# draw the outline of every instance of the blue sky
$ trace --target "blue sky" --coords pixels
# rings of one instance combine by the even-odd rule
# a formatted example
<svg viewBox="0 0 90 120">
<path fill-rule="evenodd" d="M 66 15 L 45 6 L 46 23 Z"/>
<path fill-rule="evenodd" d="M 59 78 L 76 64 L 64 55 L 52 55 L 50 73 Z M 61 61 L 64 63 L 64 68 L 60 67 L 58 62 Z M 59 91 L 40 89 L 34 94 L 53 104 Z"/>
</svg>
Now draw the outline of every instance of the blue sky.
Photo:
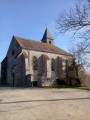
<svg viewBox="0 0 90 120">
<path fill-rule="evenodd" d="M 42 37 L 45 30 L 46 26 L 47 25 L 50 32 L 54 39 L 54 44 L 63 49 L 68 51 L 68 47 L 71 43 L 70 41 L 71 37 L 70 33 L 69 33 L 65 35 L 60 34 L 59 36 L 56 36 L 55 22 L 57 18 L 59 12 L 61 12 L 64 10 L 68 11 L 68 9 L 72 7 L 73 8 L 75 4 L 75 0 L 0 0 L 0 62 L 2 61 L 6 54 L 11 41 L 13 35 L 30 39 L 40 41 Z"/>
</svg>

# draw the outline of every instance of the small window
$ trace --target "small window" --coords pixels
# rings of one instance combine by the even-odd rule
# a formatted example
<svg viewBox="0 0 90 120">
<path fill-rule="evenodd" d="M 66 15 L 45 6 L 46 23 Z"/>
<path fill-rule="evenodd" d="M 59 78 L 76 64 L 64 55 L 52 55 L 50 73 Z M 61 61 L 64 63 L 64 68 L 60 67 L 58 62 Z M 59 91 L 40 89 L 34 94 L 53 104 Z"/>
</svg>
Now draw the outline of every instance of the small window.
<svg viewBox="0 0 90 120">
<path fill-rule="evenodd" d="M 49 44 L 51 44 L 51 41 L 49 41 Z"/>
<path fill-rule="evenodd" d="M 37 70 L 38 69 L 38 65 L 37 58 L 35 55 L 33 58 L 33 70 Z"/>
<path fill-rule="evenodd" d="M 51 61 L 51 70 L 54 71 L 55 71 L 55 60 L 53 58 Z"/>
<path fill-rule="evenodd" d="M 12 56 L 14 56 L 15 52 L 16 51 L 12 50 Z"/>
</svg>

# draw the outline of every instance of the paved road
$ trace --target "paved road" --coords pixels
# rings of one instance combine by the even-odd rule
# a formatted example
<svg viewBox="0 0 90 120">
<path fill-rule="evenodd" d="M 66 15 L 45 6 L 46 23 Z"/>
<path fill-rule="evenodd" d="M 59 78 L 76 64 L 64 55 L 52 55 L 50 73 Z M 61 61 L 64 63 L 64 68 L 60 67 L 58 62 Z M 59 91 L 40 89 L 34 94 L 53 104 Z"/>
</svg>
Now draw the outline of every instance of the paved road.
<svg viewBox="0 0 90 120">
<path fill-rule="evenodd" d="M 24 88 L 20 89 L 12 88 L 7 88 L 1 87 L 0 90 L 0 120 L 90 120 L 90 91 L 81 90 L 73 89 L 58 89 L 34 88 Z"/>
</svg>

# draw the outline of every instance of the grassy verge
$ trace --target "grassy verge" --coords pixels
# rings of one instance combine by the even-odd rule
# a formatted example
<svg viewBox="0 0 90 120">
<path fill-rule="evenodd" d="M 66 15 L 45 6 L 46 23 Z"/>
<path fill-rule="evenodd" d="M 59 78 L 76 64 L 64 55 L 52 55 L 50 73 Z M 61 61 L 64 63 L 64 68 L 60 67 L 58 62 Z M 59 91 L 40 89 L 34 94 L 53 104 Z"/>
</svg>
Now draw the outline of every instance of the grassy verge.
<svg viewBox="0 0 90 120">
<path fill-rule="evenodd" d="M 90 87 L 78 87 L 78 89 L 89 90 L 90 90 Z"/>
<path fill-rule="evenodd" d="M 69 86 L 65 86 L 61 85 L 63 86 L 43 86 L 40 88 L 58 88 L 60 89 L 64 88 L 68 88 L 79 89 L 86 90 L 90 90 L 90 87 L 79 87 Z"/>
</svg>

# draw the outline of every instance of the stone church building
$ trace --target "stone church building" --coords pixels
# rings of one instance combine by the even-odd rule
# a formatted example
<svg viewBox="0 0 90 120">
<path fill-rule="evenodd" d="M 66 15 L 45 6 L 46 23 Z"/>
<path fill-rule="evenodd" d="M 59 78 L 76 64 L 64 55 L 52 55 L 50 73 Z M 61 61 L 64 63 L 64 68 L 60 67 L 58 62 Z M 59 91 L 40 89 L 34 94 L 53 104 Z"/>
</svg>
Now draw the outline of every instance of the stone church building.
<svg viewBox="0 0 90 120">
<path fill-rule="evenodd" d="M 18 37 L 14 36 L 13 37 L 10 45 L 6 56 L 4 60 L 2 61 L 1 66 L 1 83 L 3 84 L 7 84 L 11 86 L 49 86 L 55 85 L 57 84 L 57 80 L 64 79 L 66 78 L 66 61 L 72 56 L 69 53 L 61 49 L 54 45 L 54 40 L 51 35 L 48 29 L 46 27 L 46 29 L 43 36 L 41 40 L 41 42 L 36 41 Z"/>
</svg>

